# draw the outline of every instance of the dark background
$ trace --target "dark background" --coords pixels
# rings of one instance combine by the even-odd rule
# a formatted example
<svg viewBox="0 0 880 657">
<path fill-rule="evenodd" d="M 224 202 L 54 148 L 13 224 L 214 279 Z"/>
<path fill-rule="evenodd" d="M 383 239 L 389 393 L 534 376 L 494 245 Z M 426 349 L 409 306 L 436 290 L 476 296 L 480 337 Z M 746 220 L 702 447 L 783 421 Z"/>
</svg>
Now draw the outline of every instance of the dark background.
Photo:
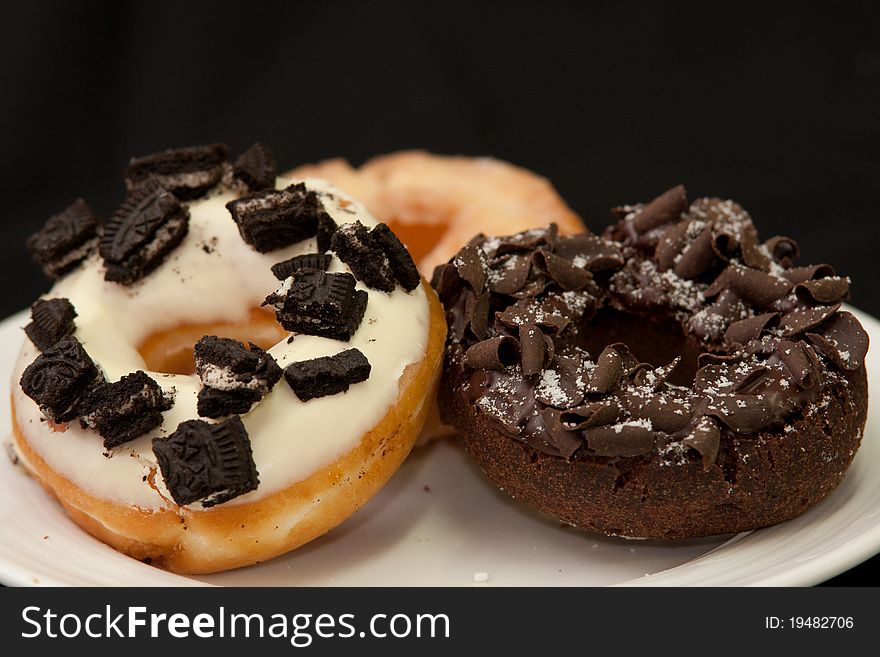
<svg viewBox="0 0 880 657">
<path fill-rule="evenodd" d="M 270 144 L 282 168 L 341 154 L 356 164 L 373 155 L 404 148 L 494 156 L 528 167 L 548 177 L 593 230 L 602 230 L 612 205 L 646 200 L 680 181 L 695 195 L 734 197 L 751 211 L 763 236 L 788 233 L 800 242 L 803 262 L 827 262 L 853 279 L 853 304 L 880 317 L 878 226 L 880 194 L 880 6 L 876 3 L 665 3 L 586 8 L 587 3 L 185 2 L 15 2 L 5 5 L 0 46 L 0 194 L 2 214 L 0 317 L 28 306 L 48 285 L 23 249 L 26 236 L 79 195 L 107 218 L 124 196 L 121 173 L 130 156 L 183 145 L 225 140 L 236 153 L 258 139 Z M 835 584 L 871 584 L 880 564 L 879 557 L 834 580 Z"/>
</svg>

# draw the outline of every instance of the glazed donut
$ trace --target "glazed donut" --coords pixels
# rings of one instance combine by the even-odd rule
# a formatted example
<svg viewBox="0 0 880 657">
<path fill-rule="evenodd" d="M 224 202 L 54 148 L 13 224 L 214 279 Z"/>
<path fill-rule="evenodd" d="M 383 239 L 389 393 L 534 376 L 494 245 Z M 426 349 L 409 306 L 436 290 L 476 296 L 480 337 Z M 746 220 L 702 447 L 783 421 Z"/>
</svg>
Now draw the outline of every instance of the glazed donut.
<svg viewBox="0 0 880 657">
<path fill-rule="evenodd" d="M 840 483 L 860 444 L 867 413 L 866 353 L 869 339 L 856 318 L 840 306 L 849 293 L 849 279 L 837 276 L 829 265 L 793 266 L 799 248 L 790 238 L 774 237 L 761 244 L 750 215 L 736 202 L 704 197 L 688 205 L 683 187 L 675 187 L 648 204 L 615 208 L 616 221 L 601 237 L 588 233 L 564 237 L 552 226 L 502 238 L 479 236 L 435 272 L 432 282 L 446 309 L 449 333 L 439 399 L 442 416 L 456 427 L 460 442 L 494 483 L 518 500 L 574 526 L 609 535 L 638 538 L 684 538 L 740 532 L 786 521 L 818 503 Z"/>
<path fill-rule="evenodd" d="M 379 490 L 406 457 L 423 424 L 439 378 L 445 332 L 442 309 L 402 244 L 359 203 L 325 181 L 278 179 L 268 149 L 256 144 L 230 165 L 225 145 L 177 149 L 133 160 L 125 176 L 130 196 L 103 226 L 81 199 L 53 219 L 28 242 L 35 259 L 58 282 L 35 306 L 15 370 L 12 401 L 15 446 L 27 468 L 86 531 L 126 554 L 184 573 L 208 573 L 264 561 L 299 546 L 337 526 Z"/>
<path fill-rule="evenodd" d="M 316 177 L 328 180 L 364 203 L 373 215 L 388 223 L 407 245 L 420 270 L 428 277 L 436 266 L 445 262 L 476 232 L 493 233 L 524 230 L 537 225 L 556 223 L 561 233 L 576 233 L 585 229 L 582 221 L 563 201 L 549 181 L 530 171 L 493 158 L 437 155 L 419 151 L 403 151 L 373 158 L 356 170 L 345 160 L 337 158 L 312 165 L 302 165 L 289 173 L 295 178 Z"/>
</svg>

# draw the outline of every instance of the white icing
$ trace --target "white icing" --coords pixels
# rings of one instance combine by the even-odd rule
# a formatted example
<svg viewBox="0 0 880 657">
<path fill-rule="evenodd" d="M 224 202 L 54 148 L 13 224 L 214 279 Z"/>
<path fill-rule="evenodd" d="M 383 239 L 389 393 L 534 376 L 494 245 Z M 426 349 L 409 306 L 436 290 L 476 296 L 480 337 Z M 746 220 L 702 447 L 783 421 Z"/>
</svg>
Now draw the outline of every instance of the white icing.
<svg viewBox="0 0 880 657">
<path fill-rule="evenodd" d="M 32 448 L 55 470 L 95 497 L 148 509 L 168 508 L 170 504 L 143 479 L 156 467 L 150 439 L 172 433 L 180 422 L 198 417 L 196 402 L 200 384 L 198 377 L 149 372 L 136 347 L 151 334 L 185 324 L 244 321 L 279 284 L 269 268 L 279 261 L 317 250 L 315 237 L 263 255 L 245 243 L 224 204 L 236 197 L 226 190 L 188 204 L 191 217 L 188 236 L 152 274 L 130 286 L 104 281 L 104 265 L 96 255 L 59 282 L 46 297 L 67 297 L 77 310 L 76 336 L 111 382 L 139 369 L 148 372 L 166 392 L 174 392 L 174 404 L 159 428 L 105 454 L 100 435 L 73 422 L 64 433 L 53 431 L 34 402 L 17 385 L 23 371 L 39 353 L 27 338 L 13 374 L 13 400 L 20 425 Z M 283 368 L 291 362 L 335 354 L 349 348 L 358 348 L 372 364 L 369 380 L 351 386 L 348 392 L 301 402 L 283 379 L 242 419 L 249 434 L 260 482 L 256 490 L 225 503 L 231 505 L 255 501 L 303 480 L 354 448 L 363 434 L 381 420 L 398 397 L 398 381 L 406 366 L 423 358 L 428 337 L 429 308 L 422 285 L 409 294 L 398 286 L 392 294 L 371 290 L 358 281 L 357 287 L 368 292 L 369 300 L 361 326 L 349 342 L 298 334 L 289 344 L 286 338 L 268 350 Z M 364 207 L 324 181 L 307 178 L 307 187 L 320 192 L 326 210 L 339 225 L 357 220 L 368 226 L 377 224 Z M 334 256 L 328 271 L 344 272 L 350 269 Z M 350 203 L 344 210 L 337 204 L 340 197 Z M 160 475 L 156 475 L 157 488 L 165 490 Z M 278 179 L 279 190 L 292 181 Z"/>
</svg>

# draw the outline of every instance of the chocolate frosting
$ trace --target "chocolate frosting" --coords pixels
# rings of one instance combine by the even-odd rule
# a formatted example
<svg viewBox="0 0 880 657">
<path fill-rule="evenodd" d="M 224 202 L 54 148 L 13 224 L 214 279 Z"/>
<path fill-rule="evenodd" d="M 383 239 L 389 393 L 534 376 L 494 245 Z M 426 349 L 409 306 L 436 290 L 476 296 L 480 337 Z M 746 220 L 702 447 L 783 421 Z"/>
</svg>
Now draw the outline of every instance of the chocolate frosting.
<svg viewBox="0 0 880 657">
<path fill-rule="evenodd" d="M 546 454 L 567 459 L 667 458 L 667 454 L 688 455 L 708 470 L 714 465 L 726 439 L 777 430 L 822 397 L 823 386 L 840 371 L 862 368 L 868 345 L 868 337 L 853 315 L 839 310 L 849 293 L 849 282 L 827 265 L 792 267 L 799 252 L 795 241 L 779 235 L 761 243 L 750 215 L 735 202 L 706 197 L 689 205 L 680 185 L 647 204 L 614 209 L 619 220 L 600 236 L 589 233 L 559 237 L 554 225 L 506 237 L 477 236 L 447 264 L 436 268 L 432 282 L 446 309 L 449 328 L 448 367 L 457 368 L 467 382 L 466 392 L 476 408 L 509 435 Z M 580 336 L 590 331 L 589 321 L 598 309 L 610 307 L 633 316 L 632 321 L 669 322 L 702 346 L 690 386 L 669 383 L 682 357 L 660 366 L 641 362 L 624 343 L 609 344 L 596 355 L 585 350 Z"/>
</svg>

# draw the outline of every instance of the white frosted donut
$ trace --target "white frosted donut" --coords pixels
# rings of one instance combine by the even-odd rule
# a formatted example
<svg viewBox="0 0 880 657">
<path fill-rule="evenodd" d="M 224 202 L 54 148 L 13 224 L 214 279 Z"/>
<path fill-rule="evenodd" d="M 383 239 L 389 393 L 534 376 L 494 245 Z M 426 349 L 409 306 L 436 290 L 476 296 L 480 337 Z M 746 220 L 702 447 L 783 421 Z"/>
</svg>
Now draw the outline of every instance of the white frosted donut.
<svg viewBox="0 0 880 657">
<path fill-rule="evenodd" d="M 104 280 L 105 264 L 96 253 L 58 282 L 45 298 L 68 298 L 76 310 L 75 335 L 109 382 L 141 369 L 175 399 L 158 428 L 107 452 L 99 435 L 73 420 L 59 431 L 18 384 L 23 372 L 41 352 L 26 339 L 13 373 L 12 401 L 16 446 L 29 470 L 60 500 L 75 521 L 98 538 L 137 558 L 154 560 L 178 572 L 212 572 L 265 560 L 304 543 L 336 526 L 379 489 L 405 458 L 422 425 L 439 371 L 445 326 L 436 296 L 424 281 L 413 291 L 382 292 L 357 283 L 369 296 L 363 320 L 349 342 L 283 331 L 270 311 L 258 310 L 266 297 L 280 286 L 269 267 L 295 255 L 317 252 L 315 237 L 264 254 L 245 243 L 225 204 L 238 195 L 220 185 L 203 198 L 186 203 L 190 217 L 188 234 L 155 271 L 130 286 Z M 156 358 L 176 359 L 172 352 L 208 333 L 263 342 L 280 367 L 355 347 L 367 357 L 372 368 L 368 380 L 352 385 L 347 391 L 302 402 L 283 379 L 242 418 L 260 480 L 256 489 L 207 509 L 197 502 L 179 507 L 169 496 L 151 446 L 152 438 L 168 436 L 184 421 L 199 418 L 196 399 L 202 384 L 196 375 L 152 370 Z M 327 213 L 340 225 L 358 220 L 368 227 L 378 224 L 366 208 L 323 180 L 307 179 L 307 189 L 316 191 Z M 351 271 L 334 255 L 327 272 Z M 294 181 L 278 178 L 275 188 L 283 189 Z"/>
</svg>

